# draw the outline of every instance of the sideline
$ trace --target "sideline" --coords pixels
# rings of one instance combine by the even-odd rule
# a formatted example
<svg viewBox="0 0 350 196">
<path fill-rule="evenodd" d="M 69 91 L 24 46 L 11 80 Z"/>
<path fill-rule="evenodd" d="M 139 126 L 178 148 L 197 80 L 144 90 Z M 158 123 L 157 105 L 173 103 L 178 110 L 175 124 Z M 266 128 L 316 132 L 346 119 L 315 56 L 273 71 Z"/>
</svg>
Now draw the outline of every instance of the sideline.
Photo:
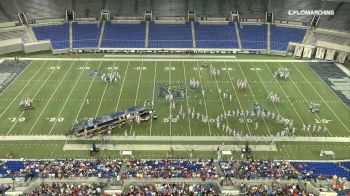
<svg viewBox="0 0 350 196">
<path fill-rule="evenodd" d="M 35 60 L 58 61 L 182 61 L 187 61 L 191 62 L 200 60 L 204 60 L 216 62 L 224 62 L 222 61 L 229 62 L 323 62 L 325 61 L 313 60 L 309 60 L 287 59 L 238 59 L 233 56 L 196 56 L 174 55 L 149 55 L 145 56 L 141 55 L 120 55 L 113 58 L 75 58 L 70 58 L 48 57 L 43 58 L 41 57 L 22 57 L 17 60 Z M 5 57 L 4 60 L 14 60 L 14 57 Z"/>
<path fill-rule="evenodd" d="M 302 136 L 294 137 L 286 137 L 256 136 L 251 136 L 247 137 L 245 136 L 241 137 L 223 136 L 171 136 L 173 137 L 165 136 L 105 136 L 102 140 L 111 141 L 172 141 L 222 141 L 220 142 L 228 141 L 244 141 L 269 142 L 273 141 L 276 142 L 280 141 L 293 142 L 319 142 L 342 143 L 350 143 L 350 137 L 306 137 Z M 7 136 L 0 136 L 0 141 L 51 141 L 82 141 L 101 140 L 102 137 L 98 136 L 93 137 L 89 138 L 80 138 L 61 135 L 11 135 Z"/>
</svg>

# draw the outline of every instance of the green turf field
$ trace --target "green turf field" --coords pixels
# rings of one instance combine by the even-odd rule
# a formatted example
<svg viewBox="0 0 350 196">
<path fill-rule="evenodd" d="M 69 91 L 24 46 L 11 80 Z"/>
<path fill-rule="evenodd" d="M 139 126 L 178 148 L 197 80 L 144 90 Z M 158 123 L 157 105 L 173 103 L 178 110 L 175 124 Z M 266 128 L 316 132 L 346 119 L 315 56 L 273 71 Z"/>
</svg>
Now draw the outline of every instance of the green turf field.
<svg viewBox="0 0 350 196">
<path fill-rule="evenodd" d="M 98 59 L 91 61 L 78 60 L 74 61 L 62 60 L 33 60 L 14 82 L 0 95 L 0 135 L 5 136 L 28 135 L 64 135 L 70 130 L 75 120 L 97 117 L 109 114 L 114 111 L 122 110 L 137 105 L 142 106 L 145 100 L 154 100 L 158 119 L 145 123 L 130 125 L 114 130 L 114 135 L 159 136 L 226 136 L 226 132 L 216 126 L 215 119 L 226 111 L 251 110 L 254 103 L 259 103 L 267 110 L 273 112 L 293 121 L 296 129 L 296 136 L 343 136 L 348 137 L 350 133 L 350 110 L 344 104 L 305 62 L 283 62 L 273 61 L 269 62 L 209 61 L 211 65 L 222 72 L 219 77 L 211 77 L 208 68 L 200 66 L 202 61 L 183 61 L 149 60 L 145 61 L 139 60 L 121 61 L 115 60 L 103 61 Z M 266 136 L 275 135 L 283 129 L 281 125 L 271 118 L 247 117 L 239 117 L 235 116 L 220 120 L 224 124 L 244 135 L 253 136 Z M 169 103 L 162 98 L 157 96 L 157 86 L 180 84 L 184 86 L 188 84 L 190 79 L 200 80 L 200 87 L 197 91 L 186 88 L 185 97 L 175 99 L 176 107 L 169 110 Z M 96 69 L 101 73 L 107 73 L 111 70 L 117 70 L 121 75 L 121 81 L 117 84 L 106 85 L 99 76 L 91 75 Z M 188 107 L 209 118 L 209 122 L 201 122 L 201 118 L 192 117 L 186 114 L 185 118 L 175 119 L 181 107 L 187 112 Z M 35 109 L 24 111 L 19 107 L 19 102 L 24 97 L 28 97 L 34 100 Z M 273 77 L 273 72 L 280 68 L 287 68 L 291 76 L 285 80 L 278 80 Z M 328 127 L 326 131 L 301 131 L 302 124 L 314 124 Z M 319 113 L 308 112 L 309 102 L 321 103 L 321 109 Z M 280 96 L 280 103 L 269 102 L 266 98 L 270 90 Z M 247 80 L 249 84 L 249 89 L 240 90 L 235 86 L 238 79 Z M 218 93 L 218 89 L 232 95 L 232 100 L 224 99 L 222 95 Z"/>
</svg>

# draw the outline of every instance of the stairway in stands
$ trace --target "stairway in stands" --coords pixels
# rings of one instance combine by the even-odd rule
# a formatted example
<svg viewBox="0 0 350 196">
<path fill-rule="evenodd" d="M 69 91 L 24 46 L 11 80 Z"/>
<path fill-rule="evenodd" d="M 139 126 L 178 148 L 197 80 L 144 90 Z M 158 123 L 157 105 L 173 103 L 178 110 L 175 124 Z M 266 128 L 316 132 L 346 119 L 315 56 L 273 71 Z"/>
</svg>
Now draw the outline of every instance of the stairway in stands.
<svg viewBox="0 0 350 196">
<path fill-rule="evenodd" d="M 33 31 L 31 26 L 27 25 L 25 25 L 25 29 L 27 33 L 33 42 L 37 42 L 39 40 L 37 40 L 35 35 Z"/>
<path fill-rule="evenodd" d="M 267 23 L 267 50 L 270 51 L 271 47 L 271 24 L 269 23 Z"/>
<path fill-rule="evenodd" d="M 69 24 L 69 48 L 72 49 L 73 47 L 73 32 L 72 25 L 72 21 L 70 21 Z"/>
<path fill-rule="evenodd" d="M 105 21 L 103 21 L 101 26 L 100 27 L 100 31 L 99 38 L 98 47 L 96 48 L 100 48 L 101 46 L 101 42 L 102 44 L 103 37 L 105 26 Z"/>
<path fill-rule="evenodd" d="M 308 44 L 308 41 L 311 37 L 312 39 L 313 30 L 310 28 L 308 28 L 302 41 L 302 44 Z"/>
<path fill-rule="evenodd" d="M 146 21 L 146 26 L 145 41 L 145 48 L 148 48 L 149 46 L 149 21 Z"/>
<path fill-rule="evenodd" d="M 234 22 L 235 30 L 236 35 L 238 44 L 240 49 L 242 49 L 242 45 L 241 41 L 240 36 L 239 26 L 238 26 L 237 22 Z"/>
<path fill-rule="evenodd" d="M 195 31 L 194 22 L 191 22 L 191 26 L 192 36 L 192 44 L 193 48 L 196 48 L 196 44 Z"/>
</svg>

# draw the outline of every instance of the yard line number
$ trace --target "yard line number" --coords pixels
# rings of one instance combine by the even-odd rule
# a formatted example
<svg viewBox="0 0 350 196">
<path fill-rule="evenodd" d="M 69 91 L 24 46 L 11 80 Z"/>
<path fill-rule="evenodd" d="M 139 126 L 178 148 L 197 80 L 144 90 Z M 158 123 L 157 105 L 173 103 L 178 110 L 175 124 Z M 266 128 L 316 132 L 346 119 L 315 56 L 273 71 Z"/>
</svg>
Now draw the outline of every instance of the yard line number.
<svg viewBox="0 0 350 196">
<path fill-rule="evenodd" d="M 51 118 L 46 118 L 48 121 L 52 123 L 57 122 L 63 122 L 64 120 L 64 118 L 62 117 L 49 117 Z"/>
<path fill-rule="evenodd" d="M 241 118 L 239 118 L 239 122 L 242 123 L 246 123 L 244 122 L 251 123 L 254 121 L 250 118 L 245 118 L 247 119 Z"/>
<path fill-rule="evenodd" d="M 53 70 L 58 70 L 62 67 L 58 66 L 51 66 L 49 67 L 48 68 L 48 69 Z"/>
<path fill-rule="evenodd" d="M 250 68 L 251 71 L 262 71 L 263 69 L 258 67 L 256 68 Z"/>
<path fill-rule="evenodd" d="M 83 70 L 89 70 L 90 68 L 91 67 L 87 67 L 81 66 L 83 67 L 79 67 L 76 69 Z"/>
<path fill-rule="evenodd" d="M 19 117 L 21 118 L 15 117 L 11 118 L 8 118 L 9 121 L 13 123 L 16 123 L 17 121 L 20 122 L 24 122 L 25 121 L 25 117 Z"/>
<path fill-rule="evenodd" d="M 318 124 L 322 123 L 326 124 L 330 122 L 331 121 L 333 120 L 326 119 L 322 119 L 318 120 L 320 119 L 315 119 L 316 123 Z"/>
</svg>

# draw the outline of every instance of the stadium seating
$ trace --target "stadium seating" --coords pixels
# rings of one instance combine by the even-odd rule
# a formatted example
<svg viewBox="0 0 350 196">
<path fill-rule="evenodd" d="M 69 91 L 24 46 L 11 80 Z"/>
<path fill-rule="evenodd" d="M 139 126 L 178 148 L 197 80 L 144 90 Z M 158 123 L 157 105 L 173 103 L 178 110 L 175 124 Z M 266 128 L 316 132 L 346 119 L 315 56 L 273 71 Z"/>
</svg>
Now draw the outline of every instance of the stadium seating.
<svg viewBox="0 0 350 196">
<path fill-rule="evenodd" d="M 196 24 L 195 22 L 195 31 L 196 47 L 199 48 L 238 48 L 238 46 L 235 29 L 235 28 L 232 22 L 226 25 L 218 24 L 201 24 L 197 22 Z"/>
<path fill-rule="evenodd" d="M 73 195 L 89 195 L 93 196 L 102 195 L 104 189 L 106 188 L 107 184 L 102 182 L 98 183 L 80 183 L 78 184 L 66 182 L 56 183 L 45 183 L 43 182 L 28 194 L 28 195 L 32 196 L 43 195 Z"/>
<path fill-rule="evenodd" d="M 307 41 L 306 44 L 313 45 L 315 45 L 317 41 L 324 41 L 338 44 L 343 45 L 350 46 L 350 41 L 347 37 L 335 34 L 329 34 L 318 32 L 313 32 L 310 37 Z"/>
<path fill-rule="evenodd" d="M 240 37 L 243 49 L 267 49 L 267 25 L 263 24 L 261 25 L 240 25 L 239 29 L 240 33 Z"/>
<path fill-rule="evenodd" d="M 70 160 L 37 160 L 15 161 L 8 161 L 0 164 L 0 175 L 4 178 L 12 177 L 12 176 L 29 178 L 40 177 L 44 178 L 51 177 L 55 178 L 82 177 L 114 177 L 118 174 L 122 164 L 122 161 L 118 160 L 107 159 L 91 160 Z"/>
<path fill-rule="evenodd" d="M 206 160 L 191 161 L 171 160 L 132 160 L 127 163 L 126 172 L 125 171 L 126 178 L 187 178 L 192 178 L 213 179 L 217 179 L 217 172 L 213 162 Z"/>
<path fill-rule="evenodd" d="M 226 176 L 236 178 L 243 179 L 247 178 L 248 179 L 266 178 L 273 179 L 288 179 L 296 177 L 294 169 L 290 163 L 286 161 L 280 161 L 258 160 L 226 160 L 219 163 Z"/>
<path fill-rule="evenodd" d="M 31 42 L 31 38 L 30 37 L 25 30 L 18 29 L 16 30 L 8 31 L 4 32 L 0 32 L 0 41 L 5 40 L 17 38 L 22 38 L 25 43 Z"/>
<path fill-rule="evenodd" d="M 294 28 L 285 27 L 273 25 L 271 25 L 271 39 L 270 37 L 271 43 L 271 50 L 286 51 L 288 46 L 288 43 L 291 42 L 301 42 L 306 32 L 306 29 Z"/>
<path fill-rule="evenodd" d="M 127 189 L 123 191 L 125 195 L 158 195 L 180 195 L 218 195 L 219 191 L 215 190 L 215 188 L 212 183 L 201 184 L 193 183 L 188 184 L 182 183 L 177 184 L 173 183 L 170 184 L 166 183 L 159 183 L 155 184 L 148 184 L 143 186 L 131 185 Z"/>
<path fill-rule="evenodd" d="M 24 168 L 24 164 L 23 161 L 7 161 L 1 164 L 0 162 L 0 174 L 1 176 L 6 178 L 7 177 L 12 177 L 12 174 L 15 173 L 19 172 L 20 170 Z"/>
<path fill-rule="evenodd" d="M 73 22 L 72 26 L 73 38 L 73 48 L 97 48 L 99 39 L 99 29 L 97 25 L 98 24 L 80 24 L 76 22 Z"/>
<path fill-rule="evenodd" d="M 52 45 L 53 49 L 62 49 L 69 48 L 69 24 L 67 23 L 62 23 L 64 24 L 57 25 L 41 26 L 37 26 L 32 28 L 38 40 L 51 40 Z"/>
<path fill-rule="evenodd" d="M 141 24 L 114 24 L 110 22 L 106 22 L 101 47 L 104 48 L 144 48 L 145 46 L 145 31 L 146 31 L 144 22 L 141 22 Z"/>
<path fill-rule="evenodd" d="M 184 24 L 155 24 L 154 22 L 150 22 L 149 29 L 149 48 L 192 48 L 192 37 L 191 26 L 189 22 L 187 22 Z"/>
<path fill-rule="evenodd" d="M 292 162 L 292 165 L 299 171 L 307 176 L 316 177 L 320 176 L 324 176 L 328 178 L 334 176 L 332 175 L 336 175 L 339 177 L 345 177 L 350 179 L 350 172 L 345 170 L 337 165 L 341 163 L 327 162 Z M 350 162 L 344 162 L 340 164 L 344 164 L 348 166 Z"/>
</svg>

